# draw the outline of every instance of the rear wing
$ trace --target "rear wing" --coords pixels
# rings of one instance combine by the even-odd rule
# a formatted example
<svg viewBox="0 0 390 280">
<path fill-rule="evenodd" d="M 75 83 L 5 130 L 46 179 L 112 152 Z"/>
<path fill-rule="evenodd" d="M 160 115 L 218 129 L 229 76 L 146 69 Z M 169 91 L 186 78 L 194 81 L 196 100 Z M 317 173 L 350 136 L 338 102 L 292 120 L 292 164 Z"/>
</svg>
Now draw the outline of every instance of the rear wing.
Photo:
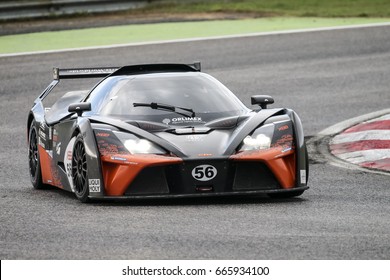
<svg viewBox="0 0 390 280">
<path fill-rule="evenodd" d="M 39 96 L 38 99 L 43 100 L 54 88 L 61 80 L 66 79 L 70 79 L 93 78 L 103 78 L 117 71 L 121 67 L 102 67 L 98 68 L 66 68 L 68 69 L 53 68 L 53 80 Z"/>
<path fill-rule="evenodd" d="M 53 80 L 69 79 L 88 78 L 102 78 L 107 76 L 118 70 L 121 67 L 105 67 L 103 68 L 77 68 L 67 69 L 53 68 Z"/>
<path fill-rule="evenodd" d="M 156 64 L 134 65 L 119 67 L 112 67 L 90 68 L 77 68 L 67 69 L 53 68 L 53 79 L 56 80 L 67 79 L 90 78 L 102 78 L 112 74 L 118 70 L 118 75 L 127 74 L 136 74 L 150 72 L 162 72 L 173 71 L 177 72 L 194 71 L 201 71 L 201 62 L 195 62 L 192 64 Z"/>
<path fill-rule="evenodd" d="M 65 79 L 99 78 L 103 78 L 112 75 L 131 75 L 144 73 L 163 72 L 167 72 L 171 71 L 178 72 L 201 72 L 201 62 L 195 62 L 192 64 L 156 64 L 134 65 L 119 67 L 111 67 L 89 68 L 69 68 L 65 69 L 57 68 L 53 68 L 53 80 L 50 84 L 41 94 L 38 98 L 42 100 L 48 95 L 59 82 L 60 80 Z"/>
</svg>

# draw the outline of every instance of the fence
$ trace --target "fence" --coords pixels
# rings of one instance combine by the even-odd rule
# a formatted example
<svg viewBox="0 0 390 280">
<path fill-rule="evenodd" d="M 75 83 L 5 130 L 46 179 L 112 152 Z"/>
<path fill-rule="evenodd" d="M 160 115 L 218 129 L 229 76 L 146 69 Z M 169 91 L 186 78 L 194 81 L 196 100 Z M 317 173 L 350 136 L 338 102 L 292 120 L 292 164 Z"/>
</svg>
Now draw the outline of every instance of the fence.
<svg viewBox="0 0 390 280">
<path fill-rule="evenodd" d="M 0 20 L 28 19 L 37 18 L 41 18 L 53 16 L 70 15 L 88 13 L 98 13 L 122 11 L 144 7 L 154 0 L 77 0 L 79 1 L 71 0 L 47 0 L 45 1 L 5 1 L 0 2 Z"/>
</svg>

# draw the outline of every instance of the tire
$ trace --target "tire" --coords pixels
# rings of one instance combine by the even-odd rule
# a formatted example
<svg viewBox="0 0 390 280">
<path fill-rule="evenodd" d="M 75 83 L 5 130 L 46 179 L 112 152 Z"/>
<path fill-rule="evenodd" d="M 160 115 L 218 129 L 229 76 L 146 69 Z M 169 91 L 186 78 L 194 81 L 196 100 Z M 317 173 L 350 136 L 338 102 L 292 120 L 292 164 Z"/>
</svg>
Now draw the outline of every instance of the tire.
<svg viewBox="0 0 390 280">
<path fill-rule="evenodd" d="M 82 136 L 80 133 L 76 138 L 73 150 L 72 165 L 72 178 L 76 197 L 82 202 L 84 203 L 89 201 L 88 173 L 87 170 L 87 162 L 85 148 Z"/>
<path fill-rule="evenodd" d="M 28 147 L 29 172 L 30 178 L 32 184 L 35 189 L 41 189 L 45 188 L 46 185 L 42 183 L 42 176 L 41 169 L 39 152 L 38 145 L 38 135 L 36 127 L 34 125 L 34 121 L 33 121 L 30 126 L 29 132 Z"/>
</svg>

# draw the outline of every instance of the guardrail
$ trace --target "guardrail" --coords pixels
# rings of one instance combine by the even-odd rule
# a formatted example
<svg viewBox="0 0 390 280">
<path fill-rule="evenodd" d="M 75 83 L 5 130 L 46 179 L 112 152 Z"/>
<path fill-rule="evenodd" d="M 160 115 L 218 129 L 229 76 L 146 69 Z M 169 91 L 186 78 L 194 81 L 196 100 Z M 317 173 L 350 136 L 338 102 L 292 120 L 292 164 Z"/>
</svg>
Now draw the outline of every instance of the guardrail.
<svg viewBox="0 0 390 280">
<path fill-rule="evenodd" d="M 53 16 L 69 15 L 87 13 L 97 13 L 110 12 L 123 11 L 131 9 L 141 8 L 146 6 L 154 0 L 81 0 L 77 1 L 73 0 L 48 0 L 46 1 L 33 1 L 35 2 L 27 1 L 10 1 L 0 3 L 0 20 L 28 19 L 37 18 L 43 18 Z"/>
</svg>

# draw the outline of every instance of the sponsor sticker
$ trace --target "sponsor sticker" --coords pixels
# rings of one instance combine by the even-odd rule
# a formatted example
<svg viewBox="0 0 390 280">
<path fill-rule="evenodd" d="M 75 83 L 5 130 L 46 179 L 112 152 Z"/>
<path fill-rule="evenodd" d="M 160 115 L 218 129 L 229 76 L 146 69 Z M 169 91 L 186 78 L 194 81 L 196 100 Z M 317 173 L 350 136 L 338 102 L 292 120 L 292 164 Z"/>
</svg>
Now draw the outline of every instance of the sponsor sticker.
<svg viewBox="0 0 390 280">
<path fill-rule="evenodd" d="M 56 146 L 56 151 L 57 155 L 60 155 L 61 151 L 61 142 L 59 142 Z"/>
<path fill-rule="evenodd" d="M 202 122 L 202 118 L 200 117 L 179 117 L 177 118 L 172 118 L 172 122 L 174 123 L 178 123 L 195 122 Z"/>
<path fill-rule="evenodd" d="M 95 135 L 98 137 L 108 137 L 111 135 L 108 133 L 100 132 Z"/>
<path fill-rule="evenodd" d="M 122 157 L 115 156 L 111 156 L 112 161 L 113 160 L 120 161 L 127 161 L 127 159 Z"/>
<path fill-rule="evenodd" d="M 39 130 L 39 134 L 40 138 L 44 141 L 46 141 L 46 135 L 44 131 L 40 129 Z"/>
<path fill-rule="evenodd" d="M 301 184 L 306 184 L 306 170 L 300 170 L 300 178 Z"/>
<path fill-rule="evenodd" d="M 100 192 L 100 179 L 89 179 L 89 191 L 92 192 Z"/>
<path fill-rule="evenodd" d="M 205 135 L 186 135 L 186 141 L 189 142 L 200 142 L 204 140 Z"/>
<path fill-rule="evenodd" d="M 277 129 L 280 131 L 282 131 L 286 130 L 290 127 L 288 125 L 284 125 L 280 127 Z"/>
<path fill-rule="evenodd" d="M 58 133 L 56 129 L 53 129 L 53 138 L 52 136 L 53 140 L 53 143 L 58 141 Z"/>
<path fill-rule="evenodd" d="M 168 125 L 170 123 L 175 124 L 192 123 L 204 123 L 201 117 L 178 117 L 176 118 L 169 119 L 167 118 L 162 120 L 163 123 Z"/>
<path fill-rule="evenodd" d="M 68 175 L 69 173 L 68 177 L 71 177 L 72 169 L 72 164 L 71 163 L 67 163 L 66 166 L 66 171 Z"/>
<path fill-rule="evenodd" d="M 166 118 L 162 120 L 163 123 L 167 125 L 171 122 L 171 120 L 167 118 Z"/>
</svg>

